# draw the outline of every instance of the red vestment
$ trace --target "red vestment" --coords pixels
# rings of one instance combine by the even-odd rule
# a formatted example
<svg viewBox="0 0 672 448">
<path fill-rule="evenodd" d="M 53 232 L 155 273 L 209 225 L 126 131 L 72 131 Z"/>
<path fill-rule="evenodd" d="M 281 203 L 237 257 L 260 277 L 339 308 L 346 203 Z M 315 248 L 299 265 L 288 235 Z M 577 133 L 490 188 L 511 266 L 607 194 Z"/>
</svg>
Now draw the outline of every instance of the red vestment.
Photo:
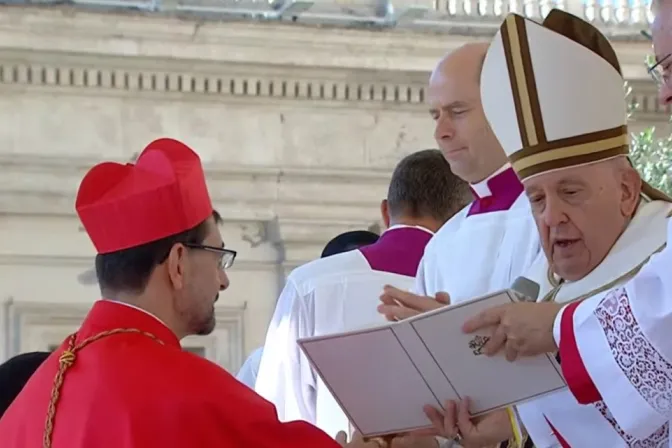
<svg viewBox="0 0 672 448">
<path fill-rule="evenodd" d="M 102 300 L 94 305 L 76 336 L 77 343 L 103 332 L 119 329 L 135 329 L 141 332 L 112 334 L 97 340 L 75 353 L 75 360 L 65 374 L 62 388 L 55 409 L 52 448 L 336 448 L 338 444 L 318 429 L 304 422 L 280 423 L 274 407 L 217 365 L 181 349 L 178 339 L 164 324 L 150 314 L 123 304 Z M 67 347 L 67 340 L 37 371 L 0 421 L 0 443 L 3 448 L 41 448 L 50 398 L 62 354 Z"/>
</svg>

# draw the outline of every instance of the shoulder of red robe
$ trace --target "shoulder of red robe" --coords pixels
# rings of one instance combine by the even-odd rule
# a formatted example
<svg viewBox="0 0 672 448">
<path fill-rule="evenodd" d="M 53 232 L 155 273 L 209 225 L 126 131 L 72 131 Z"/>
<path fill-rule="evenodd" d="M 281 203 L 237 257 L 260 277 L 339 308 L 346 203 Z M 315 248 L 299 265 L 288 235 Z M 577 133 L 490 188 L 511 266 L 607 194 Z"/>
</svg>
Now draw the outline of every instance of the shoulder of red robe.
<svg viewBox="0 0 672 448">
<path fill-rule="evenodd" d="M 90 169 L 80 184 L 76 200 L 76 209 L 82 223 L 98 253 L 103 254 L 138 246 L 189 230 L 205 220 L 212 214 L 212 206 L 200 158 L 195 152 L 183 143 L 173 139 L 164 138 L 153 141 L 145 148 L 134 164 L 122 164 L 111 162 L 103 162 Z"/>
<path fill-rule="evenodd" d="M 485 115 L 517 174 L 522 180 L 542 173 L 627 155 L 629 150 L 629 134 L 627 128 L 627 105 L 620 65 L 615 52 L 607 38 L 592 24 L 561 10 L 553 9 L 541 24 L 516 14 L 509 14 L 492 41 L 485 58 L 481 75 L 481 94 Z"/>
</svg>

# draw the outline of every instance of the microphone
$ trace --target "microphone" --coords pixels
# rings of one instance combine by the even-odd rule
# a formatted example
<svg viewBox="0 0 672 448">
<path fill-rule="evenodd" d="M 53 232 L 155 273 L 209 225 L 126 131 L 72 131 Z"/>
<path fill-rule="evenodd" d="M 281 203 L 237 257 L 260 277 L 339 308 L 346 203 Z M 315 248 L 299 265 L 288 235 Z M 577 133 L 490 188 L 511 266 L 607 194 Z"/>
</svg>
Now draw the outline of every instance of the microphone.
<svg viewBox="0 0 672 448">
<path fill-rule="evenodd" d="M 537 283 L 525 277 L 521 276 L 515 279 L 510 288 L 512 290 L 516 292 L 517 297 L 519 301 L 528 302 L 536 302 L 538 298 L 540 290 L 540 285 Z"/>
</svg>

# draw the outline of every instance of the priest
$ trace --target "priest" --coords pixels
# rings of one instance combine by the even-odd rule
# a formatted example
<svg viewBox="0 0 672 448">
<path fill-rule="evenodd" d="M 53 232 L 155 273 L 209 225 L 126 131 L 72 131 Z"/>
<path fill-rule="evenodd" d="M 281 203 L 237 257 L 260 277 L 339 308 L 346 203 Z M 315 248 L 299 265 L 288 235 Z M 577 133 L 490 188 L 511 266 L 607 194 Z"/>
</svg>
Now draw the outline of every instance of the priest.
<svg viewBox="0 0 672 448">
<path fill-rule="evenodd" d="M 439 230 L 427 246 L 417 273 L 414 292 L 421 296 L 434 296 L 440 292 L 447 292 L 455 303 L 507 286 L 531 264 L 539 253 L 539 242 L 529 210 L 529 204 L 523 194 L 523 189 L 484 113 L 482 96 L 479 89 L 481 68 L 488 47 L 487 43 L 470 43 L 453 51 L 440 60 L 430 76 L 427 92 L 429 111 L 435 123 L 434 136 L 444 156 L 457 176 L 469 183 L 474 199 Z"/>
<path fill-rule="evenodd" d="M 418 269 L 414 289 L 414 299 L 435 298 L 441 293 L 448 293 L 453 303 L 470 299 L 508 286 L 531 265 L 540 252 L 539 239 L 522 186 L 503 150 L 502 145 L 486 119 L 480 87 L 481 70 L 488 47 L 488 43 L 471 43 L 458 48 L 441 59 L 430 76 L 427 92 L 429 111 L 435 125 L 434 136 L 452 170 L 470 185 L 474 199 L 442 227 L 428 244 Z M 397 309 L 396 303 L 409 298 L 409 292 L 389 284 L 382 293 L 383 304 L 380 311 L 391 319 L 405 318 L 413 314 L 408 307 L 393 313 L 385 307 Z M 500 411 L 499 420 L 512 423 L 514 433 L 521 433 L 515 415 L 510 411 Z M 521 445 L 520 437 L 512 446 Z"/>
<path fill-rule="evenodd" d="M 554 314 L 564 304 L 585 300 L 582 313 L 594 312 L 600 296 L 614 288 L 625 284 L 666 244 L 666 232 L 672 204 L 668 197 L 643 182 L 628 160 L 627 108 L 623 93 L 623 79 L 616 55 L 608 40 L 594 27 L 581 19 L 559 10 L 552 10 L 541 25 L 513 13 L 508 16 L 490 46 L 482 70 L 481 89 L 485 112 L 515 171 L 522 181 L 542 243 L 543 253 L 524 275 L 540 285 L 539 304 L 520 304 L 519 309 L 539 309 Z M 589 406 L 581 406 L 568 390 L 519 405 L 518 411 L 527 432 L 536 446 L 589 447 L 614 447 L 668 446 L 670 427 L 659 419 L 652 421 L 647 435 L 631 433 L 619 424 L 608 402 L 597 400 Z M 516 358 L 521 342 L 509 329 L 521 316 L 510 312 L 491 336 L 490 346 L 500 345 L 506 340 L 505 355 L 510 359 Z M 612 341 L 633 330 L 620 322 L 609 335 Z M 473 433 L 485 418 L 472 426 L 459 428 L 463 434 Z M 465 330 L 472 331 L 477 327 L 470 322 Z M 455 427 L 449 424 L 448 434 L 455 433 Z M 561 351 L 560 361 L 567 362 Z M 432 419 L 439 421 L 435 410 Z"/>
<path fill-rule="evenodd" d="M 183 143 L 170 139 L 160 139 L 150 144 L 139 157 L 135 165 L 106 162 L 93 167 L 82 180 L 76 199 L 76 211 L 97 252 L 96 271 L 103 298 L 95 303 L 77 332 L 67 337 L 58 349 L 41 365 L 0 421 L 0 436 L 3 448 L 179 448 L 274 447 L 334 448 L 340 445 L 326 434 L 304 422 L 280 423 L 272 406 L 217 365 L 181 349 L 180 340 L 188 335 L 204 335 L 212 332 L 216 324 L 214 308 L 220 292 L 230 286 L 226 271 L 233 264 L 236 252 L 225 247 L 217 225 L 221 218 L 213 209 L 199 157 Z M 357 447 L 376 446 L 358 440 L 347 446 Z"/>
<path fill-rule="evenodd" d="M 378 323 L 382 320 L 376 309 L 378 292 L 387 282 L 406 289 L 412 286 L 416 270 L 426 244 L 438 228 L 469 201 L 470 193 L 467 184 L 454 175 L 440 152 L 436 150 L 424 150 L 412 154 L 401 160 L 393 172 L 386 199 L 381 201 L 381 214 L 387 229 L 376 243 L 354 250 L 312 261 L 294 270 L 289 276 L 279 299 L 267 335 L 255 390 L 277 406 L 280 419 L 285 421 L 300 420 L 311 422 L 331 435 L 349 429 L 348 418 L 311 366 L 297 344 L 298 339 L 313 336 L 341 332 Z M 434 440 L 429 439 L 430 446 L 435 445 Z"/>
</svg>

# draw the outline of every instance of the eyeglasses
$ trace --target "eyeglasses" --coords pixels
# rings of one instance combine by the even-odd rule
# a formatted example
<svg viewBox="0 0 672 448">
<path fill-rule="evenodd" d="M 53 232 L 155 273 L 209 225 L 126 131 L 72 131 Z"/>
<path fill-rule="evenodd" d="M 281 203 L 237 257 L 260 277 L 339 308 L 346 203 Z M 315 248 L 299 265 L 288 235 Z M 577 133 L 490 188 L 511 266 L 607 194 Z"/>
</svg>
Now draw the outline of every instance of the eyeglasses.
<svg viewBox="0 0 672 448">
<path fill-rule="evenodd" d="M 670 73 L 669 68 L 665 68 L 661 65 L 672 57 L 672 54 L 668 54 L 656 62 L 648 68 L 648 72 L 651 76 L 658 87 L 668 83 L 670 79 Z"/>
<path fill-rule="evenodd" d="M 227 249 L 221 247 L 217 247 L 199 244 L 191 243 L 181 243 L 186 247 L 193 249 L 202 250 L 212 252 L 218 254 L 219 258 L 219 269 L 225 270 L 231 268 L 234 263 L 237 253 L 236 251 Z"/>
</svg>

